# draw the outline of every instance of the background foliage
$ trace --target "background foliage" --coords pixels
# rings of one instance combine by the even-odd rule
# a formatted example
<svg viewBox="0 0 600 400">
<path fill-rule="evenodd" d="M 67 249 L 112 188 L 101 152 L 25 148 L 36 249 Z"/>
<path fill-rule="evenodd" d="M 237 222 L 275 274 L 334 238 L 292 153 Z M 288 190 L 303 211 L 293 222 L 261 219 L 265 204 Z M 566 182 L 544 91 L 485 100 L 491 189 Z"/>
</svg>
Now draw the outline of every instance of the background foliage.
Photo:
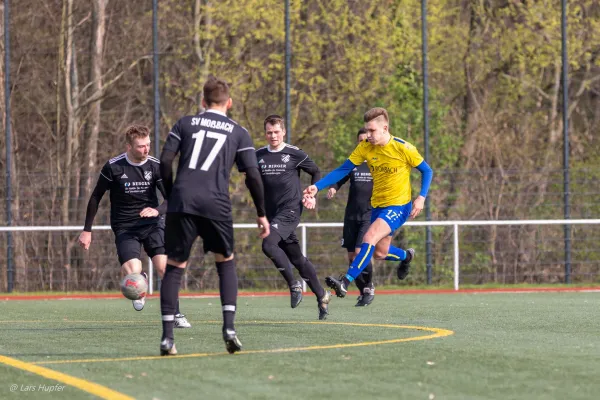
<svg viewBox="0 0 600 400">
<path fill-rule="evenodd" d="M 432 0 L 428 1 L 431 117 L 431 164 L 436 173 L 431 193 L 433 220 L 562 218 L 562 152 L 560 2 L 548 0 Z M 153 124 L 151 1 L 67 0 L 21 0 L 11 9 L 12 96 L 14 220 L 17 225 L 81 225 L 87 201 L 103 162 L 123 151 L 122 132 L 131 123 Z M 309 0 L 292 2 L 292 141 L 310 154 L 325 171 L 335 167 L 351 151 L 363 112 L 376 105 L 389 108 L 392 132 L 423 149 L 420 2 L 405 0 Z M 249 129 L 258 147 L 265 144 L 261 131 L 264 115 L 284 112 L 284 48 L 283 1 L 266 0 L 160 0 L 160 25 L 161 142 L 179 116 L 200 111 L 202 82 L 212 73 L 231 81 L 234 101 L 231 116 Z M 600 105 L 600 6 L 593 0 L 569 1 L 569 108 L 573 186 L 572 217 L 597 218 L 600 194 L 597 188 Z M 476 237 L 466 255 L 497 280 L 513 265 L 521 265 L 511 279 L 517 282 L 532 274 L 542 280 L 562 270 L 561 254 L 544 254 L 540 240 L 560 248 L 561 229 L 523 228 L 510 231 L 493 228 L 469 232 Z M 116 263 L 115 257 L 86 259 L 75 245 L 75 234 L 49 235 L 17 235 L 14 245 L 19 282 L 34 280 L 33 287 L 48 287 L 48 282 L 78 279 L 92 282 L 101 277 L 106 265 Z M 231 190 L 237 223 L 253 221 L 251 203 L 240 177 L 234 174 Z M 332 203 L 323 198 L 316 213 L 305 212 L 304 220 L 341 221 L 346 193 L 342 191 Z M 437 266 L 443 276 L 449 233 L 441 229 L 435 233 Z M 596 276 L 598 254 L 580 253 L 581 277 Z M 108 200 L 104 202 L 95 223 L 107 223 Z M 257 250 L 255 237 L 244 235 L 237 242 Z M 344 254 L 324 259 L 323 264 L 343 265 Z M 422 243 L 422 234 L 415 230 L 402 239 Z M 3 153 L 0 168 L 6 167 Z"/>
</svg>

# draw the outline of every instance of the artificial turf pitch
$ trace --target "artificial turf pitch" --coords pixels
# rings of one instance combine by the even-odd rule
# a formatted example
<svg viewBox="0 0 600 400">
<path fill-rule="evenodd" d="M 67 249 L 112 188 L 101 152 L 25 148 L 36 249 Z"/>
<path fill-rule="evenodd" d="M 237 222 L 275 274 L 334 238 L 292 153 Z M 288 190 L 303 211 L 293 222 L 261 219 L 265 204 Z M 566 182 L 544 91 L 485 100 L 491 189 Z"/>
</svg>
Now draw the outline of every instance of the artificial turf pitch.
<svg viewBox="0 0 600 400">
<path fill-rule="evenodd" d="M 244 347 L 241 353 L 227 355 L 221 336 L 221 312 L 218 298 L 182 298 L 180 307 L 194 327 L 190 329 L 175 329 L 175 338 L 179 356 L 158 358 L 161 329 L 158 299 L 149 299 L 143 312 L 135 312 L 127 300 L 96 300 L 0 301 L 0 399 L 48 399 L 127 398 L 150 399 L 323 399 L 592 399 L 600 394 L 600 293 L 480 293 L 459 294 L 377 295 L 372 306 L 355 309 L 355 297 L 332 298 L 329 320 L 320 323 L 315 298 L 308 294 L 297 309 L 291 309 L 287 297 L 242 297 L 238 303 L 237 330 Z"/>
</svg>

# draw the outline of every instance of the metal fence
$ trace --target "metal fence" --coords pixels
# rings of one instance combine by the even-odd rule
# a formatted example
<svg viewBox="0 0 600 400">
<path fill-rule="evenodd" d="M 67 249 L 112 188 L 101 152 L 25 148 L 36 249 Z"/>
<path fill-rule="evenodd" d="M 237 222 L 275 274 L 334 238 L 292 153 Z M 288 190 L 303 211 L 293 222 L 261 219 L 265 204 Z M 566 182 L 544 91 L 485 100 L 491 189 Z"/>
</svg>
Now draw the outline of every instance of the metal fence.
<svg viewBox="0 0 600 400">
<path fill-rule="evenodd" d="M 435 285 L 451 285 L 458 290 L 459 284 L 565 283 L 565 264 L 563 260 L 563 228 L 566 223 L 571 226 L 572 261 L 571 278 L 572 282 L 597 282 L 600 277 L 600 251 L 594 246 L 600 238 L 600 219 L 585 220 L 455 221 L 408 222 L 400 231 L 394 242 L 402 247 L 415 247 L 417 254 L 409 277 L 400 284 L 410 286 L 425 283 L 428 277 L 423 255 L 425 227 L 430 226 L 433 235 L 432 252 L 433 259 L 432 280 Z M 75 242 L 82 226 L 32 226 L 28 227 L 1 227 L 0 232 L 12 232 L 17 246 L 14 251 L 16 264 L 15 277 L 15 291 L 117 291 L 121 274 L 115 251 L 114 238 L 109 226 L 95 226 L 92 247 L 87 253 L 77 247 Z M 286 289 L 285 282 L 271 262 L 261 252 L 260 240 L 254 232 L 255 224 L 235 224 L 236 257 L 241 289 Z M 339 246 L 343 223 L 301 223 L 298 229 L 303 250 L 316 267 L 321 280 L 327 275 L 345 272 L 347 265 L 346 252 Z M 202 254 L 200 239 L 195 245 L 182 286 L 184 291 L 218 290 L 218 280 L 212 256 Z M 396 263 L 377 261 L 374 268 L 374 281 L 377 286 L 397 284 Z M 66 245 L 71 247 L 71 256 L 67 261 L 61 248 Z M 6 288 L 6 271 L 0 271 L 0 284 Z M 0 265 L 6 269 L 6 261 L 0 258 Z M 44 246 L 34 245 L 43 239 Z"/>
</svg>

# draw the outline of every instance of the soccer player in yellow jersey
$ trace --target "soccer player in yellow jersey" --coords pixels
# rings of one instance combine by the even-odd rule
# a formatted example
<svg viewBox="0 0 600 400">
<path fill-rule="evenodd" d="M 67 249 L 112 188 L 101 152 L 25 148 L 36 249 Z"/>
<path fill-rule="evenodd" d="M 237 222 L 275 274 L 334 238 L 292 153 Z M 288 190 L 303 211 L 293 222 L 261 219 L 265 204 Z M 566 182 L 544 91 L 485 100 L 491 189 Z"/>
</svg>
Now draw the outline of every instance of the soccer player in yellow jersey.
<svg viewBox="0 0 600 400">
<path fill-rule="evenodd" d="M 414 257 L 414 249 L 404 250 L 391 245 L 392 234 L 410 218 L 415 218 L 422 211 L 433 174 L 432 170 L 413 145 L 397 137 L 391 135 L 389 131 L 389 119 L 387 111 L 382 108 L 373 108 L 365 113 L 364 118 L 367 140 L 359 143 L 346 162 L 317 182 L 304 190 L 304 200 L 308 205 L 317 192 L 337 182 L 357 166 L 366 161 L 373 177 L 373 181 L 371 225 L 364 236 L 360 251 L 351 264 L 346 274 L 338 279 L 332 276 L 326 278 L 327 285 L 333 289 L 338 297 L 345 297 L 350 283 L 356 279 L 374 256 L 379 260 L 400 261 L 397 270 L 398 278 L 402 280 L 407 276 L 410 263 Z M 422 178 L 420 195 L 411 203 L 410 170 L 416 168 L 422 173 Z"/>
</svg>

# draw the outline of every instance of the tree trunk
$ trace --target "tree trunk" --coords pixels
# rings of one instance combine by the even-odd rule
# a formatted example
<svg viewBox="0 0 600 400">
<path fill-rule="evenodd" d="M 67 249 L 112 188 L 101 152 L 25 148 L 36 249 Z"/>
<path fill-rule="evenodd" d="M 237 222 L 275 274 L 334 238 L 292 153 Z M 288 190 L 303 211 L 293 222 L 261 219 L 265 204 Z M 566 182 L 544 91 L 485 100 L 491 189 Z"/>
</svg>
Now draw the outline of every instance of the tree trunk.
<svg viewBox="0 0 600 400">
<path fill-rule="evenodd" d="M 83 170 L 82 188 L 80 194 L 83 201 L 80 210 L 79 221 L 84 218 L 86 209 L 85 205 L 94 187 L 97 165 L 98 142 L 100 129 L 102 98 L 104 89 L 102 76 L 103 72 L 104 56 L 104 45 L 106 30 L 106 11 L 108 0 L 92 0 L 92 35 L 90 43 L 90 51 L 89 80 L 91 83 L 91 93 L 100 95 L 100 99 L 90 104 L 89 120 L 86 126 L 85 142 L 82 150 L 83 164 L 84 172 Z"/>
<path fill-rule="evenodd" d="M 200 78 L 200 84 L 202 85 L 207 79 L 211 64 L 211 52 L 212 40 L 207 39 L 203 46 L 200 31 L 201 33 L 202 17 L 202 0 L 195 0 L 193 12 L 194 14 L 194 33 L 193 38 L 195 51 L 200 67 L 201 65 Z M 212 17 L 210 13 L 211 1 L 207 1 L 204 10 L 205 10 L 204 23 L 204 31 L 208 33 L 211 28 L 212 22 Z M 202 104 L 203 95 L 202 86 L 197 95 L 197 102 L 198 112 L 203 112 L 204 108 Z"/>
<path fill-rule="evenodd" d="M 74 151 L 76 146 L 78 126 L 78 122 L 77 111 L 73 103 L 74 101 L 73 84 L 74 80 L 73 75 L 74 72 L 73 61 L 74 48 L 73 43 L 74 30 L 73 21 L 73 0 L 67 0 L 66 28 L 66 42 L 65 46 L 66 52 L 64 70 L 64 85 L 65 90 L 64 94 L 67 119 L 67 127 L 64 139 L 64 149 L 62 167 L 63 186 L 61 202 L 61 223 L 68 226 L 70 221 L 71 191 L 71 187 L 73 172 L 73 167 Z M 66 287 L 69 291 L 69 282 L 71 279 L 71 252 L 74 242 L 69 233 L 63 233 L 63 266 L 66 271 Z"/>
<path fill-rule="evenodd" d="M 19 154 L 18 142 L 15 138 L 17 137 L 15 130 L 14 124 L 11 124 L 11 141 L 10 146 L 12 155 L 10 164 L 11 174 L 11 178 L 12 198 L 11 203 L 12 221 L 14 225 L 19 225 L 21 217 L 20 206 L 20 200 L 19 181 L 18 177 L 19 171 L 17 168 L 19 164 L 17 161 Z M 27 282 L 26 275 L 27 274 L 24 235 L 21 233 L 12 233 L 13 243 L 13 250 L 14 280 L 15 284 L 22 282 Z M 0 108 L 2 115 L 2 129 L 4 132 L 6 124 L 5 101 L 4 95 L 5 89 L 5 69 L 6 67 L 3 62 L 3 68 L 0 72 L 0 91 L 1 93 Z M 0 52 L 4 55 L 4 8 L 2 5 L 0 15 L 0 42 Z M 7 166 L 5 154 L 3 154 L 5 170 Z M 6 149 L 7 142 L 2 148 Z M 17 290 L 22 289 L 17 286 Z M 1 205 L 5 207 L 6 203 Z"/>
</svg>

